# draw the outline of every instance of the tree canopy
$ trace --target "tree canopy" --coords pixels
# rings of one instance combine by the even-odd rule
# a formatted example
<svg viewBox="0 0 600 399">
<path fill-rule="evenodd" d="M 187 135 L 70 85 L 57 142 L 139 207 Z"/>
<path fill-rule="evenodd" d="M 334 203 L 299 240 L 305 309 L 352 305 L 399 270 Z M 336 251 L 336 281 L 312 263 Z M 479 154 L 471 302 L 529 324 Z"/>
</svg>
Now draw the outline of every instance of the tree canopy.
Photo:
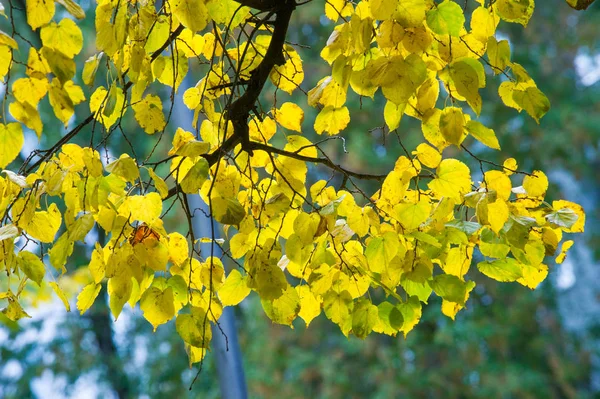
<svg viewBox="0 0 600 399">
<path fill-rule="evenodd" d="M 99 0 L 95 9 L 95 37 L 84 37 L 75 20 L 86 17 L 83 9 L 71 0 L 25 1 L 27 22 L 36 39 L 15 23 L 13 3 L 0 16 L 11 22 L 9 33 L 0 32 L 0 76 L 5 83 L 0 132 L 0 255 L 2 315 L 12 322 L 28 316 L 26 308 L 54 291 L 69 309 L 69 294 L 77 294 L 77 308 L 82 314 L 91 307 L 106 282 L 112 314 L 116 319 L 125 305 L 139 306 L 154 328 L 173 319 L 193 364 L 203 359 L 211 339 L 210 323 L 217 323 L 224 306 L 236 306 L 253 291 L 260 297 L 263 309 L 272 322 L 289 325 L 298 317 L 308 324 L 322 313 L 346 334 L 363 338 L 374 332 L 393 336 L 410 332 L 419 322 L 423 307 L 433 293 L 442 298 L 442 312 L 451 319 L 463 308 L 476 283 L 468 275 L 476 271 L 500 282 L 516 282 L 533 289 L 547 277 L 549 257 L 561 264 L 574 241 L 562 239 L 567 234 L 584 232 L 585 214 L 577 203 L 545 197 L 550 183 L 542 170 L 522 171 L 509 155 L 501 165 L 479 157 L 472 149 L 478 145 L 501 151 L 496 133 L 479 114 L 493 100 L 539 121 L 550 109 L 549 101 L 522 65 L 511 61 L 511 43 L 495 34 L 499 24 L 514 23 L 526 26 L 534 12 L 534 0 L 465 1 L 397 0 L 298 2 L 291 0 L 173 0 L 157 5 L 151 2 Z M 336 156 L 358 132 L 352 129 L 349 101 L 374 102 L 381 112 L 369 117 L 387 141 L 396 140 L 402 151 L 384 173 L 348 165 Z M 319 54 L 331 71 L 306 87 L 302 54 L 316 50 L 288 40 L 290 21 L 305 7 L 319 7 L 335 27 Z M 58 119 L 65 127 L 59 138 L 21 160 L 27 132 L 34 131 L 41 143 L 56 135 L 47 128 Z M 97 239 L 86 266 L 67 274 L 67 266 L 74 249 L 94 234 Z M 219 238 L 216 225 L 199 237 L 190 220 L 200 211 L 221 224 L 225 238 Z M 193 132 L 182 129 L 172 114 L 178 97 L 193 114 Z M 492 81 L 499 82 L 498 97 L 484 101 L 479 91 Z M 173 213 L 182 213 L 188 223 L 168 230 L 164 221 Z M 107 143 L 115 136 L 125 144 L 123 154 L 112 154 Z M 420 122 L 420 132 L 402 130 L 404 115 Z M 200 195 L 208 210 L 190 207 L 189 196 Z M 423 138 L 414 149 L 403 145 L 408 134 Z M 576 9 L 587 7 L 591 1 L 566 1 Z M 477 165 L 473 171 L 460 157 L 471 157 Z M 96 50 L 84 61 L 84 45 Z M 196 85 L 181 85 L 200 74 Z M 54 116 L 40 111 L 48 103 Z"/>
</svg>

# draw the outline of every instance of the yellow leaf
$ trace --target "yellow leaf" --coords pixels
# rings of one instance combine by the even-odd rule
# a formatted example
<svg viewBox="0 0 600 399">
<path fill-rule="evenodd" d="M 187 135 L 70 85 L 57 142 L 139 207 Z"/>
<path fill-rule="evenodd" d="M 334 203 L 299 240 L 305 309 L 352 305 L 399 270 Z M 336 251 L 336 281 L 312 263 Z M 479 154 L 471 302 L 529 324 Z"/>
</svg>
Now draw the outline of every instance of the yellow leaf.
<svg viewBox="0 0 600 399">
<path fill-rule="evenodd" d="M 423 164 L 428 167 L 433 168 L 437 167 L 441 161 L 442 157 L 440 153 L 435 149 L 426 143 L 422 143 L 417 146 L 416 151 L 413 151 L 413 155 L 416 155 L 418 160 Z"/>
<path fill-rule="evenodd" d="M 63 303 L 65 307 L 67 312 L 70 312 L 70 305 L 65 293 L 64 292 L 58 285 L 56 282 L 49 282 L 49 284 L 52 288 L 59 298 Z"/>
<path fill-rule="evenodd" d="M 289 102 L 285 102 L 278 110 L 274 109 L 273 112 L 275 120 L 282 126 L 288 130 L 292 130 L 297 132 L 301 132 L 301 125 L 304 119 L 304 112 L 297 104 Z"/>
<path fill-rule="evenodd" d="M 431 205 L 426 198 L 423 198 L 416 203 L 403 203 L 396 205 L 394 209 L 396 214 L 396 218 L 404 228 L 409 231 L 417 229 L 421 224 L 427 220 L 430 214 Z"/>
<path fill-rule="evenodd" d="M 172 263 L 176 265 L 180 265 L 188 258 L 189 254 L 188 243 L 186 238 L 182 234 L 175 232 L 168 235 L 169 240 L 168 243 L 169 252 L 169 256 Z"/>
<path fill-rule="evenodd" d="M 466 121 L 462 109 L 457 107 L 448 107 L 443 109 L 440 118 L 440 131 L 445 140 L 459 147 L 466 136 L 464 128 Z"/>
<path fill-rule="evenodd" d="M 330 135 L 334 135 L 346 128 L 350 121 L 350 115 L 347 107 L 338 108 L 334 108 L 331 106 L 327 106 L 319 113 L 316 119 L 314 127 L 316 132 L 319 134 L 326 132 Z"/>
<path fill-rule="evenodd" d="M 145 195 L 131 195 L 126 198 L 119 208 L 119 214 L 127 218 L 131 221 L 138 221 L 146 223 L 147 225 L 151 225 L 159 218 L 162 211 L 162 201 L 159 194 L 154 192 L 152 192 Z"/>
<path fill-rule="evenodd" d="M 384 118 L 389 130 L 391 131 L 396 130 L 399 126 L 406 107 L 406 103 L 404 103 L 397 105 L 390 101 L 387 101 L 384 110 Z"/>
<path fill-rule="evenodd" d="M 103 86 L 99 86 L 91 96 L 89 104 L 90 110 L 98 121 L 102 122 L 108 130 L 121 116 L 125 114 L 126 109 L 123 109 L 125 99 L 121 89 L 114 85 L 113 84 L 108 92 Z"/>
<path fill-rule="evenodd" d="M 165 85 L 172 87 L 177 91 L 181 83 L 187 74 L 189 66 L 187 57 L 185 56 L 184 52 L 180 51 L 173 56 L 172 55 L 166 56 L 159 56 L 152 64 L 152 70 L 153 74 L 159 81 Z"/>
<path fill-rule="evenodd" d="M 100 52 L 93 55 L 86 60 L 83 68 L 82 75 L 82 79 L 84 83 L 89 86 L 93 86 L 97 70 L 98 70 L 103 54 L 104 53 Z"/>
<path fill-rule="evenodd" d="M 49 206 L 47 211 L 36 212 L 33 218 L 26 228 L 28 235 L 33 238 L 42 242 L 47 243 L 54 241 L 55 236 L 62 222 L 61 214 L 56 204 L 53 203 Z"/>
<path fill-rule="evenodd" d="M 237 225 L 241 222 L 246 215 L 245 209 L 236 198 L 230 197 L 214 197 L 211 202 L 211 209 L 213 217 L 222 224 Z"/>
<path fill-rule="evenodd" d="M 122 178 L 126 181 L 133 183 L 139 178 L 139 170 L 134 160 L 130 158 L 128 154 L 122 154 L 120 158 L 112 162 L 106 166 L 106 170 L 111 173 Z"/>
<path fill-rule="evenodd" d="M 11 66 L 13 57 L 12 56 L 12 51 L 9 46 L 4 45 L 0 45 L 0 81 L 3 81 Z"/>
<path fill-rule="evenodd" d="M 514 173 L 518 170 L 518 166 L 517 161 L 513 158 L 507 158 L 503 163 L 503 172 L 508 176 L 512 175 Z"/>
<path fill-rule="evenodd" d="M 175 0 L 171 2 L 173 13 L 181 23 L 183 25 L 194 33 L 204 29 L 208 21 L 208 10 L 203 0 Z"/>
<path fill-rule="evenodd" d="M 232 270 L 227 277 L 224 283 L 217 292 L 223 306 L 234 306 L 238 304 L 249 295 L 250 289 L 247 285 L 246 278 L 241 275 L 239 271 L 235 270 Z"/>
<path fill-rule="evenodd" d="M 26 103 L 36 108 L 39 102 L 46 94 L 48 90 L 48 80 L 44 77 L 43 79 L 31 78 L 23 78 L 15 80 L 12 86 L 12 90 L 15 97 L 20 103 Z"/>
<path fill-rule="evenodd" d="M 496 6 L 497 13 L 505 21 L 519 23 L 526 27 L 534 11 L 534 0 L 498 0 Z"/>
<path fill-rule="evenodd" d="M 371 303 L 371 301 L 365 298 L 361 298 L 355 304 L 352 315 L 352 333 L 357 337 L 363 339 L 368 336 L 379 321 L 379 309 Z"/>
<path fill-rule="evenodd" d="M 140 300 L 140 308 L 143 312 L 144 317 L 153 325 L 155 331 L 158 325 L 165 323 L 172 319 L 175 315 L 173 288 L 168 286 L 165 290 L 152 286 L 145 291 Z"/>
<path fill-rule="evenodd" d="M 518 261 L 512 258 L 506 258 L 493 261 L 489 261 L 479 262 L 477 265 L 478 269 L 485 275 L 495 280 L 502 282 L 509 282 L 516 281 L 524 276 L 521 265 Z"/>
<path fill-rule="evenodd" d="M 50 22 L 55 13 L 55 7 L 54 0 L 26 0 L 26 6 L 27 22 L 34 30 Z"/>
<path fill-rule="evenodd" d="M 184 177 L 180 182 L 181 189 L 184 193 L 191 194 L 197 194 L 208 177 L 209 172 L 208 171 L 209 167 L 208 162 L 204 157 L 200 157 L 187 172 Z"/>
<path fill-rule="evenodd" d="M 162 106 L 162 103 L 159 97 L 155 95 L 147 95 L 144 99 L 132 105 L 135 115 L 135 117 L 139 124 L 146 133 L 153 134 L 158 131 L 162 131 L 164 128 L 166 123 L 164 117 Z"/>
<path fill-rule="evenodd" d="M 18 43 L 10 36 L 4 32 L 0 30 L 0 46 L 5 45 L 13 49 L 18 50 Z"/>
<path fill-rule="evenodd" d="M 67 81 L 61 88 L 61 82 L 57 79 L 53 79 L 52 83 L 50 87 L 49 96 L 50 103 L 57 118 L 67 125 L 74 113 L 74 106 L 79 103 L 83 102 L 85 99 L 83 92 L 79 86 L 75 85 L 72 81 Z"/>
<path fill-rule="evenodd" d="M 19 154 L 24 143 L 24 138 L 21 125 L 18 123 L 9 123 L 8 125 L 0 124 L 0 169 L 4 168 L 14 160 Z"/>
<path fill-rule="evenodd" d="M 537 198 L 539 197 L 543 198 L 545 195 L 548 188 L 549 183 L 547 178 L 543 171 L 535 170 L 530 177 L 528 174 L 523 181 L 523 187 L 529 197 Z"/>
<path fill-rule="evenodd" d="M 486 127 L 478 121 L 471 120 L 467 122 L 465 127 L 469 134 L 486 146 L 497 150 L 501 150 L 499 143 L 493 130 Z"/>
<path fill-rule="evenodd" d="M 40 36 L 44 46 L 58 51 L 67 57 L 72 58 L 81 51 L 83 44 L 83 36 L 80 29 L 73 20 L 66 18 L 63 19 L 57 24 L 53 22 L 45 26 L 41 29 Z"/>
<path fill-rule="evenodd" d="M 424 138 L 436 147 L 437 147 L 439 151 L 443 151 L 446 147 L 450 145 L 442 135 L 440 128 L 440 120 L 442 113 L 442 111 L 436 108 L 433 108 L 425 113 L 422 120 L 422 126 L 421 126 Z"/>
<path fill-rule="evenodd" d="M 300 310 L 300 298 L 297 291 L 289 285 L 280 297 L 272 300 L 262 299 L 261 303 L 265 312 L 270 319 L 275 323 L 286 325 L 288 325 L 293 328 L 292 322 L 296 319 Z"/>
<path fill-rule="evenodd" d="M 69 13 L 73 16 L 78 19 L 84 19 L 85 17 L 85 13 L 81 7 L 76 3 L 72 0 L 56 0 L 56 2 L 64 6 Z"/>
<path fill-rule="evenodd" d="M 430 182 L 428 186 L 437 197 L 450 197 L 460 201 L 460 196 L 470 191 L 471 187 L 471 180 L 469 168 L 463 163 L 455 159 L 444 159 L 437 168 L 436 175 L 437 177 Z"/>
<path fill-rule="evenodd" d="M 96 7 L 95 28 L 96 26 L 96 45 L 99 51 L 104 51 L 108 56 L 112 57 L 116 52 L 122 48 L 127 36 L 127 7 L 122 6 L 116 7 L 114 2 L 110 1 L 106 1 Z"/>
<path fill-rule="evenodd" d="M 299 285 L 295 287 L 295 288 L 300 298 L 300 311 L 298 315 L 305 321 L 307 327 L 309 326 L 311 321 L 315 318 L 320 315 L 321 311 L 321 303 L 318 298 L 318 297 L 313 294 L 310 289 L 308 285 Z"/>
<path fill-rule="evenodd" d="M 167 185 L 165 181 L 155 173 L 153 169 L 149 168 L 148 171 L 149 174 L 154 183 L 154 185 L 156 189 L 160 195 L 162 199 L 166 198 L 169 190 Z"/>
<path fill-rule="evenodd" d="M 51 72 L 50 68 L 47 62 L 37 50 L 32 47 L 29 50 L 26 74 L 31 77 L 39 79 L 45 79 L 46 75 Z"/>
<path fill-rule="evenodd" d="M 504 173 L 500 171 L 493 170 L 485 173 L 484 176 L 484 180 L 488 189 L 496 191 L 498 197 L 507 202 L 511 194 L 512 184 L 509 177 Z"/>
<path fill-rule="evenodd" d="M 509 210 L 506 202 L 499 198 L 495 202 L 487 204 L 487 208 L 488 212 L 487 217 L 491 227 L 494 232 L 498 233 L 502 228 L 508 219 L 509 217 Z"/>
<path fill-rule="evenodd" d="M 543 281 L 544 281 L 548 274 L 548 269 L 547 265 L 542 264 L 534 266 L 523 264 L 523 277 L 518 279 L 517 282 L 533 290 Z"/>
<path fill-rule="evenodd" d="M 353 11 L 352 5 L 349 1 L 345 0 L 328 0 L 325 4 L 325 16 L 329 19 L 335 22 L 341 17 L 347 17 L 351 15 Z"/>
<path fill-rule="evenodd" d="M 273 84 L 275 85 L 280 89 L 290 94 L 304 81 L 304 72 L 301 58 L 294 48 L 292 46 L 285 44 L 283 52 L 287 58 L 285 64 L 280 66 L 276 65 L 272 70 L 270 74 L 270 78 Z"/>
<path fill-rule="evenodd" d="M 81 292 L 77 297 L 77 302 L 76 306 L 82 316 L 91 306 L 92 306 L 100 291 L 102 287 L 100 284 L 92 283 L 83 288 Z"/>
</svg>

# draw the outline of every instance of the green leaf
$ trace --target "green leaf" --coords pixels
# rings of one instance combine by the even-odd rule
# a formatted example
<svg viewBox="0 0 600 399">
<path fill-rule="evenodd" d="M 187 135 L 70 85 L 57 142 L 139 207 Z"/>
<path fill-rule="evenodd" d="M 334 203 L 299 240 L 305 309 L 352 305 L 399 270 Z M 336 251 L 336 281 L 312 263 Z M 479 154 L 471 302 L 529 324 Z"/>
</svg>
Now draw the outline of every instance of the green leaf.
<svg viewBox="0 0 600 399">
<path fill-rule="evenodd" d="M 426 18 L 427 24 L 433 32 L 439 35 L 444 35 L 459 36 L 465 22 L 465 17 L 461 7 L 455 2 L 448 0 L 444 0 L 443 2 L 427 12 Z"/>
<path fill-rule="evenodd" d="M 514 90 L 512 98 L 517 105 L 522 108 L 539 124 L 539 120 L 550 110 L 550 103 L 548 99 L 541 90 L 535 87 L 530 87 L 525 90 Z"/>
<path fill-rule="evenodd" d="M 548 222 L 567 229 L 571 228 L 577 221 L 579 217 L 575 211 L 569 208 L 563 208 L 546 215 L 545 217 Z"/>
<path fill-rule="evenodd" d="M 23 251 L 19 253 L 17 260 L 18 264 L 20 270 L 23 271 L 28 278 L 40 285 L 43 278 L 45 274 L 45 267 L 43 263 L 38 256 L 30 252 L 26 251 Z"/>
<path fill-rule="evenodd" d="M 230 197 L 217 197 L 212 199 L 212 212 L 215 219 L 222 224 L 233 225 L 238 225 L 244 218 L 246 214 L 245 210 L 236 198 Z"/>
<path fill-rule="evenodd" d="M 197 194 L 201 187 L 208 177 L 209 164 L 206 159 L 201 157 L 187 173 L 181 182 L 180 185 L 183 192 L 189 194 Z"/>
<path fill-rule="evenodd" d="M 364 340 L 369 335 L 379 320 L 379 309 L 366 298 L 361 298 L 356 303 L 352 315 L 352 331 L 355 336 Z"/>
<path fill-rule="evenodd" d="M 500 150 L 500 145 L 494 131 L 486 127 L 481 123 L 477 121 L 471 120 L 465 125 L 466 129 L 472 136 L 483 144 L 493 149 Z"/>
<path fill-rule="evenodd" d="M 176 330 L 185 342 L 195 347 L 204 348 L 208 348 L 212 337 L 212 333 L 209 319 L 202 308 L 192 307 L 192 314 L 181 314 L 176 317 Z"/>
<path fill-rule="evenodd" d="M 464 306 L 468 292 L 475 286 L 475 283 L 471 281 L 467 282 L 461 280 L 461 279 L 453 275 L 443 274 L 435 277 L 430 283 L 431 286 L 437 295 L 448 301 L 457 303 Z"/>
<path fill-rule="evenodd" d="M 513 282 L 523 277 L 521 264 L 516 260 L 512 258 L 506 258 L 493 261 L 487 261 L 479 262 L 477 266 L 481 273 L 495 280 L 502 282 Z"/>
</svg>

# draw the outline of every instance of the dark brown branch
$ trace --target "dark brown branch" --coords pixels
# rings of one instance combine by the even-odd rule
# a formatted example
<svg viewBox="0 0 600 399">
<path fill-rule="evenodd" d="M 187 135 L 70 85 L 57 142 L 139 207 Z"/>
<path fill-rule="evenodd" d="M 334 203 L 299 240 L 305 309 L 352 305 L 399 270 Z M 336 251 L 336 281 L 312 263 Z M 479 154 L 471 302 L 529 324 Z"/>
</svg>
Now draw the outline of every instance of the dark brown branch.
<svg viewBox="0 0 600 399">
<path fill-rule="evenodd" d="M 332 169 L 341 173 L 346 176 L 349 176 L 364 180 L 376 180 L 380 181 L 385 179 L 388 175 L 377 175 L 361 173 L 348 170 L 333 162 L 328 158 L 310 157 L 302 155 L 297 152 L 291 152 L 257 142 L 251 142 L 250 147 L 254 150 L 259 150 L 264 151 L 270 154 L 275 154 L 307 162 L 322 164 Z"/>
</svg>

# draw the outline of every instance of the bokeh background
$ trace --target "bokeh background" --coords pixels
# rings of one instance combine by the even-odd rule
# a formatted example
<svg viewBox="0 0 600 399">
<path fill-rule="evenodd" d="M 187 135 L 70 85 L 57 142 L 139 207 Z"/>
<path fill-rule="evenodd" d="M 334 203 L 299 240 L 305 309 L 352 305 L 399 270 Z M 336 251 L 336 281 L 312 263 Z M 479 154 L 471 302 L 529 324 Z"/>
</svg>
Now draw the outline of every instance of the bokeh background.
<svg viewBox="0 0 600 399">
<path fill-rule="evenodd" d="M 475 155 L 501 164 L 509 155 L 517 159 L 522 170 L 543 169 L 550 177 L 552 198 L 560 197 L 582 203 L 587 213 L 586 233 L 579 237 L 563 265 L 550 265 L 550 276 L 535 292 L 516 284 L 499 284 L 473 272 L 469 277 L 478 283 L 465 309 L 459 313 L 454 322 L 441 314 L 438 298 L 431 298 L 420 324 L 405 338 L 372 335 L 363 341 L 346 337 L 322 315 L 306 329 L 301 319 L 291 328 L 272 324 L 263 313 L 258 297 L 252 295 L 235 309 L 240 346 L 250 398 L 600 398 L 600 241 L 598 201 L 600 194 L 600 3 L 583 12 L 572 11 L 563 0 L 538 0 L 534 17 L 525 31 L 519 25 L 500 25 L 499 34 L 511 42 L 512 60 L 524 65 L 554 106 L 538 126 L 531 118 L 503 106 L 496 93 L 501 79 L 489 79 L 484 93 L 483 121 L 495 129 L 503 150 L 498 152 L 470 143 Z M 220 398 L 217 371 L 213 357 L 209 355 L 191 392 L 187 390 L 198 369 L 189 369 L 187 355 L 172 323 L 159 327 L 155 334 L 138 309 L 126 308 L 116 322 L 110 317 L 104 295 L 85 316 L 65 312 L 63 305 L 42 289 L 39 302 L 27 310 L 33 317 L 18 324 L 0 322 L 0 398 L 108 398 L 113 397 L 176 398 L 181 397 Z M 383 99 L 363 99 L 350 95 L 348 103 L 353 121 L 345 132 L 347 155 L 338 140 L 327 143 L 329 153 L 356 171 L 386 172 L 402 151 L 396 139 L 375 127 L 383 125 Z M 334 25 L 322 16 L 323 2 L 314 0 L 295 14 L 288 41 L 308 46 L 300 49 L 307 77 L 302 86 L 306 91 L 331 70 L 318 54 Z M 41 108 L 48 114 L 41 143 L 31 131 L 21 156 L 23 160 L 35 148 L 48 148 L 64 131 L 59 122 L 52 122 L 50 107 L 46 99 Z M 76 59 L 80 63 L 95 52 L 93 1 L 80 2 L 88 16 L 79 24 L 84 31 L 85 49 Z M 90 234 L 87 245 L 77 246 L 68 266 L 74 290 L 77 286 L 78 268 L 85 264 L 96 236 Z M 418 122 L 405 117 L 399 129 L 403 144 L 411 151 L 422 139 Z M 168 133 L 180 125 L 190 130 L 190 115 L 179 105 Z M 306 109 L 305 131 L 308 137 L 316 113 L 308 108 L 303 94 L 291 98 Z M 115 133 L 107 142 L 113 155 L 129 150 L 121 135 Z M 182 215 L 172 215 L 165 225 L 185 232 Z M 152 144 L 130 124 L 136 148 Z M 190 62 L 193 77 L 200 78 L 205 67 Z M 445 154 L 473 163 L 467 154 L 447 150 Z M 22 13 L 14 12 L 16 26 L 28 29 Z M 80 105 L 72 125 L 86 116 L 87 107 Z M 10 22 L 0 17 L 0 29 L 10 33 Z M 40 39 L 30 32 L 20 32 L 38 45 Z M 274 98 L 272 87 L 264 95 L 265 105 Z M 323 177 L 317 169 L 311 168 L 311 180 Z M 169 91 L 157 92 L 168 102 Z M 278 102 L 290 99 L 278 92 Z"/>
</svg>

